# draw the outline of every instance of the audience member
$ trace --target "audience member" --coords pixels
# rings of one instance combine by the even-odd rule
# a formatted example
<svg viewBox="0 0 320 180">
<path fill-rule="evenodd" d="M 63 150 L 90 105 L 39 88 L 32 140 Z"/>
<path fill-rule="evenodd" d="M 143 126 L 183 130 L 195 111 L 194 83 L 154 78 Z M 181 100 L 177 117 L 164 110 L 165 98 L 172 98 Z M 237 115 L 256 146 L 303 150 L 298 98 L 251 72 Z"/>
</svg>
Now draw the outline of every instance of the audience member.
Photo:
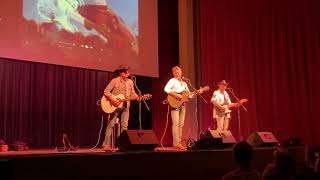
<svg viewBox="0 0 320 180">
<path fill-rule="evenodd" d="M 320 147 L 318 146 L 310 146 L 312 147 L 308 147 L 306 151 L 306 163 L 305 167 L 299 170 L 296 177 L 298 177 L 295 179 L 303 179 L 318 180 L 320 179 L 319 164 L 319 159 Z"/>
<path fill-rule="evenodd" d="M 277 149 L 274 154 L 275 156 L 274 162 L 268 164 L 263 173 L 263 179 L 266 180 L 293 180 L 295 179 L 296 169 L 296 163 L 294 157 L 290 155 L 286 149 Z"/>
<path fill-rule="evenodd" d="M 238 168 L 227 174 L 222 177 L 222 180 L 244 180 L 242 179 L 249 180 L 257 180 L 261 179 L 261 176 L 259 172 L 251 167 L 251 163 L 253 155 L 253 150 L 250 144 L 249 144 L 245 141 L 241 141 L 236 144 L 233 149 L 235 163 L 238 165 Z"/>
</svg>

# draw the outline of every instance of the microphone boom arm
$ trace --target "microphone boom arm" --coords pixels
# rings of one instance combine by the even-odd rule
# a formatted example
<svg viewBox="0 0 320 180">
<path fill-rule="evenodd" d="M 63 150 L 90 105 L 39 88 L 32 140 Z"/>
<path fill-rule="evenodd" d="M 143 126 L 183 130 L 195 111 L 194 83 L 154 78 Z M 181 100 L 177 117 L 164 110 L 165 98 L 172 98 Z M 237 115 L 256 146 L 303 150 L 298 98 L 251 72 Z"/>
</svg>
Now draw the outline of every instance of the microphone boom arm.
<svg viewBox="0 0 320 180">
<path fill-rule="evenodd" d="M 229 89 L 229 91 L 235 99 L 239 102 L 240 100 L 239 99 L 235 94 L 232 88 L 226 88 L 228 91 Z M 246 111 L 247 111 L 247 109 L 243 104 L 239 105 Z"/>
</svg>

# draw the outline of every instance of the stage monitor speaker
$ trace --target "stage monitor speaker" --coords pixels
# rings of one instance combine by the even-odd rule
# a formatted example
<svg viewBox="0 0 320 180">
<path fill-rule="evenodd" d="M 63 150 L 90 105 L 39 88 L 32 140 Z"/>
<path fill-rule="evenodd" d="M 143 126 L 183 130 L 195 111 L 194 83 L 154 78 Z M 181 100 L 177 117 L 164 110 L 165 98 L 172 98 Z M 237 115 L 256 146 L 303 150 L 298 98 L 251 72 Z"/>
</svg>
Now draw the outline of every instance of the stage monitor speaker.
<svg viewBox="0 0 320 180">
<path fill-rule="evenodd" d="M 153 130 L 128 130 L 122 132 L 119 137 L 119 150 L 122 151 L 127 151 L 146 150 L 154 150 L 159 143 L 159 142 Z"/>
<path fill-rule="evenodd" d="M 290 148 L 291 147 L 304 147 L 304 143 L 303 142 L 300 138 L 294 137 L 290 138 L 280 141 L 282 142 L 280 143 L 282 147 Z"/>
<path fill-rule="evenodd" d="M 200 140 L 195 143 L 195 149 L 216 149 L 230 147 L 232 146 L 237 142 L 230 131 L 223 131 L 211 130 L 207 130 L 200 138 Z"/>
<path fill-rule="evenodd" d="M 278 141 L 275 137 L 271 132 L 254 132 L 248 137 L 247 142 L 253 147 L 268 147 L 279 146 L 279 142 Z"/>
</svg>

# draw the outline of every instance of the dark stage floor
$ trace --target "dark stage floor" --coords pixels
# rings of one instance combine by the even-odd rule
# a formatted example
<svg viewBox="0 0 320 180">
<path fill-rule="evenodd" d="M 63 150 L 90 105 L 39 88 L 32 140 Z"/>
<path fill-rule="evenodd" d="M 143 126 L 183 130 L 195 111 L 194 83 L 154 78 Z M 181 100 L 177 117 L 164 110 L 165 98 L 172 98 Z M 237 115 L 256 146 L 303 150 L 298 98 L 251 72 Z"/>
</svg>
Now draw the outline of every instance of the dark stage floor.
<svg viewBox="0 0 320 180">
<path fill-rule="evenodd" d="M 1 175 L 7 179 L 75 179 L 79 180 L 86 179 L 121 179 L 129 176 L 141 179 L 182 179 L 186 178 L 197 179 L 201 178 L 220 179 L 223 174 L 235 168 L 235 164 L 233 162 L 232 149 L 204 150 L 196 150 L 174 151 L 174 148 L 167 147 L 165 148 L 158 148 L 154 151 L 111 152 L 106 152 L 101 149 L 80 149 L 76 151 L 59 152 L 53 149 L 30 150 L 26 151 L 0 153 L 0 163 Z M 272 161 L 274 148 L 258 148 L 254 150 L 254 158 L 253 165 L 261 172 L 267 164 Z M 299 156 L 303 155 L 304 147 L 294 149 Z"/>
</svg>

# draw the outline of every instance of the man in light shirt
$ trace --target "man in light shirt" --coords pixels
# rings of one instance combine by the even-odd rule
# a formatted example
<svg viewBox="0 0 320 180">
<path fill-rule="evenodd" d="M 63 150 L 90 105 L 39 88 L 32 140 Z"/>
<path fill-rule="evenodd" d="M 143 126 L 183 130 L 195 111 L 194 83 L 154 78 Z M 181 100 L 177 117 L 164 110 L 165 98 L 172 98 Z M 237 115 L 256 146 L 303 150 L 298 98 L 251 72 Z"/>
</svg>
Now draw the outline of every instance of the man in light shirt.
<svg viewBox="0 0 320 180">
<path fill-rule="evenodd" d="M 227 112 L 227 109 L 228 105 L 232 104 L 232 103 L 228 94 L 226 91 L 226 88 L 228 84 L 225 80 L 223 80 L 218 83 L 218 90 L 214 91 L 211 101 L 212 102 L 214 106 L 213 113 L 213 117 L 217 122 L 217 130 L 221 131 L 224 130 L 228 130 L 229 125 L 230 113 L 231 112 Z"/>
<path fill-rule="evenodd" d="M 185 147 L 181 144 L 182 132 L 184 124 L 186 107 L 185 103 L 184 102 L 180 107 L 176 108 L 170 107 L 172 122 L 172 126 L 173 144 L 174 148 L 179 149 L 185 149 Z M 176 98 L 177 99 L 181 99 L 182 97 L 181 92 L 186 91 L 190 92 L 186 83 L 186 82 L 183 81 L 181 68 L 178 66 L 176 66 L 172 68 L 172 72 L 174 77 L 169 80 L 166 85 L 164 89 L 164 90 L 167 94 Z"/>
<path fill-rule="evenodd" d="M 246 99 L 242 99 L 235 103 L 232 103 L 230 99 L 229 95 L 226 91 L 228 83 L 227 84 L 225 80 L 223 80 L 218 83 L 218 88 L 213 94 L 211 101 L 212 102 L 214 106 L 213 111 L 213 117 L 217 122 L 217 129 L 215 130 L 222 131 L 228 130 L 229 125 L 229 121 L 231 117 L 230 115 L 231 111 L 230 109 L 232 108 L 236 108 L 242 105 L 243 103 L 249 101 Z"/>
</svg>

